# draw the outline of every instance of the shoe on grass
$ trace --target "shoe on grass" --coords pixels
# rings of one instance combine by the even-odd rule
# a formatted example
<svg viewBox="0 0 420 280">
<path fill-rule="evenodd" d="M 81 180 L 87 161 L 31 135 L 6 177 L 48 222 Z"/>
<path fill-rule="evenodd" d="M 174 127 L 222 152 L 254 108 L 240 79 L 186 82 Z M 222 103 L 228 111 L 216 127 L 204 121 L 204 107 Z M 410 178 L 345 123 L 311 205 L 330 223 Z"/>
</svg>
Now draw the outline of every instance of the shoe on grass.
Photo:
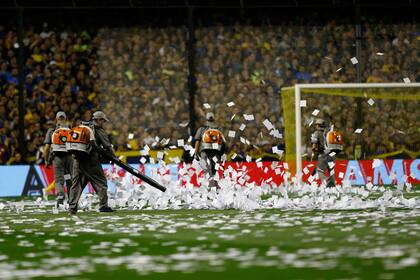
<svg viewBox="0 0 420 280">
<path fill-rule="evenodd" d="M 112 208 L 108 206 L 104 206 L 100 208 L 99 211 L 100 212 L 114 212 L 116 211 L 112 209 Z"/>
<path fill-rule="evenodd" d="M 56 202 L 56 208 L 59 208 L 59 206 L 64 204 L 64 199 L 58 199 Z"/>
<path fill-rule="evenodd" d="M 77 214 L 77 210 L 73 209 L 69 209 L 69 211 L 68 209 L 69 215 L 76 215 Z"/>
</svg>

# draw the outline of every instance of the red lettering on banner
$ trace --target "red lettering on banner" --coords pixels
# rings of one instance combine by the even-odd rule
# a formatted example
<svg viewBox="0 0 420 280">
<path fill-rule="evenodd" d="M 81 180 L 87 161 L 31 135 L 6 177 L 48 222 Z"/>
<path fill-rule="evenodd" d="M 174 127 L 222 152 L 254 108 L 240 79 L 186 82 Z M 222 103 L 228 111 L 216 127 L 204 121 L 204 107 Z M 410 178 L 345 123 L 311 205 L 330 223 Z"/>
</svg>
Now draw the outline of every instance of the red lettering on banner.
<svg viewBox="0 0 420 280">
<path fill-rule="evenodd" d="M 273 169 L 272 166 L 272 162 L 260 162 L 258 167 L 256 162 L 237 162 L 233 163 L 225 163 L 224 170 L 233 170 L 238 175 L 235 181 L 241 185 L 253 183 L 259 186 L 266 182 L 277 185 L 283 183 L 285 173 L 289 171 L 284 169 L 283 162 L 277 162 L 277 166 Z M 374 160 L 359 160 L 357 163 L 360 174 L 351 174 L 349 179 L 363 178 L 365 183 L 372 182 L 374 181 L 374 169 L 372 166 Z M 337 160 L 334 170 L 334 174 L 337 184 L 342 184 L 348 168 L 349 160 Z M 302 178 L 303 182 L 308 183 L 310 179 L 315 180 L 312 175 L 316 167 L 316 162 L 303 162 Z M 403 169 L 407 182 L 418 184 L 420 183 L 420 178 L 415 178 L 411 177 L 410 171 L 413 160 L 403 160 Z M 187 167 L 188 172 L 184 174 L 180 174 L 180 177 L 189 178 L 189 182 L 195 186 L 198 186 L 197 174 L 193 168 L 188 168 L 189 164 L 179 164 L 180 168 Z M 384 164 L 389 176 L 396 176 L 389 173 L 393 166 L 395 160 L 384 160 Z M 395 178 L 392 183 L 396 184 L 397 180 L 401 180 L 403 178 Z M 219 170 L 219 176 L 222 178 L 224 172 Z M 250 177 L 246 180 L 241 182 L 240 178 L 247 178 L 246 176 Z M 186 185 L 187 179 L 183 179 L 183 185 Z M 231 171 L 227 174 L 231 179 L 232 177 Z M 199 177 L 203 177 L 203 172 L 200 172 Z M 275 168 L 277 169 L 279 174 L 276 174 Z M 320 180 L 315 181 L 319 184 Z M 384 182 L 380 181 L 381 185 Z"/>
<path fill-rule="evenodd" d="M 224 170 L 231 179 L 236 174 L 236 182 L 241 185 L 254 183 L 259 186 L 266 182 L 272 185 L 280 185 L 284 180 L 284 176 L 289 170 L 284 168 L 284 162 L 231 162 L 226 164 L 218 171 L 220 178 L 224 177 Z M 392 178 L 392 183 L 395 184 L 399 180 L 405 179 L 407 183 L 420 184 L 420 178 L 413 177 L 418 175 L 420 166 L 418 160 L 402 160 L 402 174 L 404 174 L 404 178 L 400 178 L 394 174 L 390 174 L 390 170 L 395 169 L 394 160 L 381 160 L 386 170 L 387 174 L 379 174 L 382 176 L 388 176 Z M 178 176 L 181 180 L 182 185 L 186 185 L 187 181 L 195 186 L 198 186 L 198 177 L 202 178 L 205 172 L 201 171 L 197 176 L 196 171 L 191 164 L 182 163 L 178 165 Z M 372 165 L 374 160 L 359 160 L 357 162 L 361 174 L 352 174 L 349 179 L 354 179 L 358 176 L 364 178 L 364 182 L 374 182 L 375 171 Z M 342 184 L 348 168 L 349 160 L 337 160 L 334 172 L 337 184 Z M 316 168 L 316 162 L 303 162 L 302 181 L 309 184 L 310 177 L 314 180 L 313 172 Z M 43 165 L 39 166 L 47 186 L 54 181 L 53 168 L 48 169 Z M 103 169 L 106 173 L 115 174 L 120 177 L 124 177 L 125 171 L 119 168 L 117 173 L 115 167 Z M 141 183 L 140 179 L 133 179 L 132 183 Z M 139 170 L 144 173 L 144 165 L 140 165 Z M 378 178 L 379 184 L 383 184 L 383 178 Z M 156 174 L 163 175 L 168 174 L 160 171 Z M 415 174 L 411 174 L 412 169 Z M 185 171 L 181 174 L 181 170 Z"/>
</svg>

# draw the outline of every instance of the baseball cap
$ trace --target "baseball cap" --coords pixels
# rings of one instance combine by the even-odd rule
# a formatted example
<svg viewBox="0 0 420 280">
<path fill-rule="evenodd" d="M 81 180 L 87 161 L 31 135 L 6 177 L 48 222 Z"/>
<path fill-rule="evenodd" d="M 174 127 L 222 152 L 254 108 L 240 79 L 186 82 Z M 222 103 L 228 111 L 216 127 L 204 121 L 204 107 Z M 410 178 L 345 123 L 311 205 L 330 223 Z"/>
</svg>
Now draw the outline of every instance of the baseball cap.
<svg viewBox="0 0 420 280">
<path fill-rule="evenodd" d="M 215 118 L 213 113 L 212 112 L 208 112 L 206 115 L 206 120 L 210 121 L 214 121 Z"/>
<path fill-rule="evenodd" d="M 96 119 L 105 119 L 106 121 L 110 121 L 109 120 L 106 116 L 104 112 L 100 111 L 97 111 L 93 113 L 93 117 L 91 118 Z"/>
<path fill-rule="evenodd" d="M 58 113 L 57 111 L 56 118 L 57 119 L 61 117 L 67 118 L 66 115 L 66 113 L 62 111 L 59 111 Z"/>
<path fill-rule="evenodd" d="M 324 120 L 319 118 L 319 120 L 318 118 L 315 122 L 315 124 L 324 125 L 325 123 L 325 121 Z"/>
</svg>

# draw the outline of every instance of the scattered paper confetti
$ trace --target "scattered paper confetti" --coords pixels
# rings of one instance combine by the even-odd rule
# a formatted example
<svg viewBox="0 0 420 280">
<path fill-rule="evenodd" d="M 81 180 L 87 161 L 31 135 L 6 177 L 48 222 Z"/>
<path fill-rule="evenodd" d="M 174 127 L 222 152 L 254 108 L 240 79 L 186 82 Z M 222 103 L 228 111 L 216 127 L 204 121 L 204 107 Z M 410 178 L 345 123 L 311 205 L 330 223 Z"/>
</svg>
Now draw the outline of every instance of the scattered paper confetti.
<svg viewBox="0 0 420 280">
<path fill-rule="evenodd" d="M 246 115 L 248 114 L 243 114 L 244 119 L 248 121 L 250 121 L 254 120 L 254 116 L 255 115 L 251 114 Z"/>
<path fill-rule="evenodd" d="M 270 134 L 271 135 L 276 138 L 277 138 L 281 139 L 282 137 L 282 135 L 278 129 L 275 129 L 271 131 Z"/>
<path fill-rule="evenodd" d="M 313 116 L 317 116 L 318 115 L 320 111 L 318 109 L 314 109 L 312 113 Z"/>
<path fill-rule="evenodd" d="M 184 144 L 184 139 L 179 139 L 177 140 L 177 144 L 179 147 L 183 147 L 185 143 Z"/>
<path fill-rule="evenodd" d="M 357 64 L 358 62 L 357 58 L 355 57 L 353 57 L 350 59 L 353 65 Z"/>
<path fill-rule="evenodd" d="M 372 168 L 374 168 L 374 169 L 380 166 L 382 162 L 380 159 L 374 159 L 372 163 Z"/>
<path fill-rule="evenodd" d="M 403 78 L 404 83 L 409 84 L 407 83 L 411 83 L 411 81 L 408 77 L 404 77 L 406 78 Z"/>
<path fill-rule="evenodd" d="M 310 127 L 314 122 L 314 121 L 313 117 L 310 121 L 308 126 Z"/>
<path fill-rule="evenodd" d="M 271 122 L 267 119 L 266 118 L 263 122 L 264 126 L 268 129 L 266 130 L 272 130 L 274 127 Z"/>
<path fill-rule="evenodd" d="M 235 104 L 235 103 L 231 101 L 232 102 L 227 103 L 227 106 L 230 107 L 234 106 Z"/>
<path fill-rule="evenodd" d="M 306 107 L 307 105 L 307 101 L 305 100 L 300 100 L 300 107 Z"/>
<path fill-rule="evenodd" d="M 207 103 L 204 103 L 203 106 L 205 109 L 211 109 L 211 105 Z"/>
<path fill-rule="evenodd" d="M 373 99 L 371 98 L 366 102 L 371 106 L 375 103 Z"/>
<path fill-rule="evenodd" d="M 359 128 L 355 130 L 354 133 L 360 134 L 363 130 L 364 129 Z"/>
</svg>

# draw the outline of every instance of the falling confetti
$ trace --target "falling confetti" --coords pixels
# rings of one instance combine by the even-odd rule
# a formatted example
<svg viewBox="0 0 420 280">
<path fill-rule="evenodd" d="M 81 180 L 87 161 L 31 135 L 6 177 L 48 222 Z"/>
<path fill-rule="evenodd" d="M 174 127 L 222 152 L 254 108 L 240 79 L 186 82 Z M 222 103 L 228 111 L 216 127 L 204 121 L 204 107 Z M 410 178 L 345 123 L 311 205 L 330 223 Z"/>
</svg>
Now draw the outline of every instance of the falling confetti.
<svg viewBox="0 0 420 280">
<path fill-rule="evenodd" d="M 179 139 L 177 140 L 177 144 L 179 147 L 183 147 L 185 143 L 184 144 L 184 139 Z"/>
<path fill-rule="evenodd" d="M 407 83 L 411 83 L 411 81 L 408 77 L 404 77 L 406 78 L 403 78 L 404 83 L 409 84 Z"/>
<path fill-rule="evenodd" d="M 252 114 L 246 115 L 248 114 L 243 114 L 244 119 L 248 121 L 250 121 L 254 120 L 254 115 Z"/>
<path fill-rule="evenodd" d="M 314 109 L 312 113 L 313 116 L 317 116 L 318 115 L 320 111 L 318 109 Z"/>
</svg>

